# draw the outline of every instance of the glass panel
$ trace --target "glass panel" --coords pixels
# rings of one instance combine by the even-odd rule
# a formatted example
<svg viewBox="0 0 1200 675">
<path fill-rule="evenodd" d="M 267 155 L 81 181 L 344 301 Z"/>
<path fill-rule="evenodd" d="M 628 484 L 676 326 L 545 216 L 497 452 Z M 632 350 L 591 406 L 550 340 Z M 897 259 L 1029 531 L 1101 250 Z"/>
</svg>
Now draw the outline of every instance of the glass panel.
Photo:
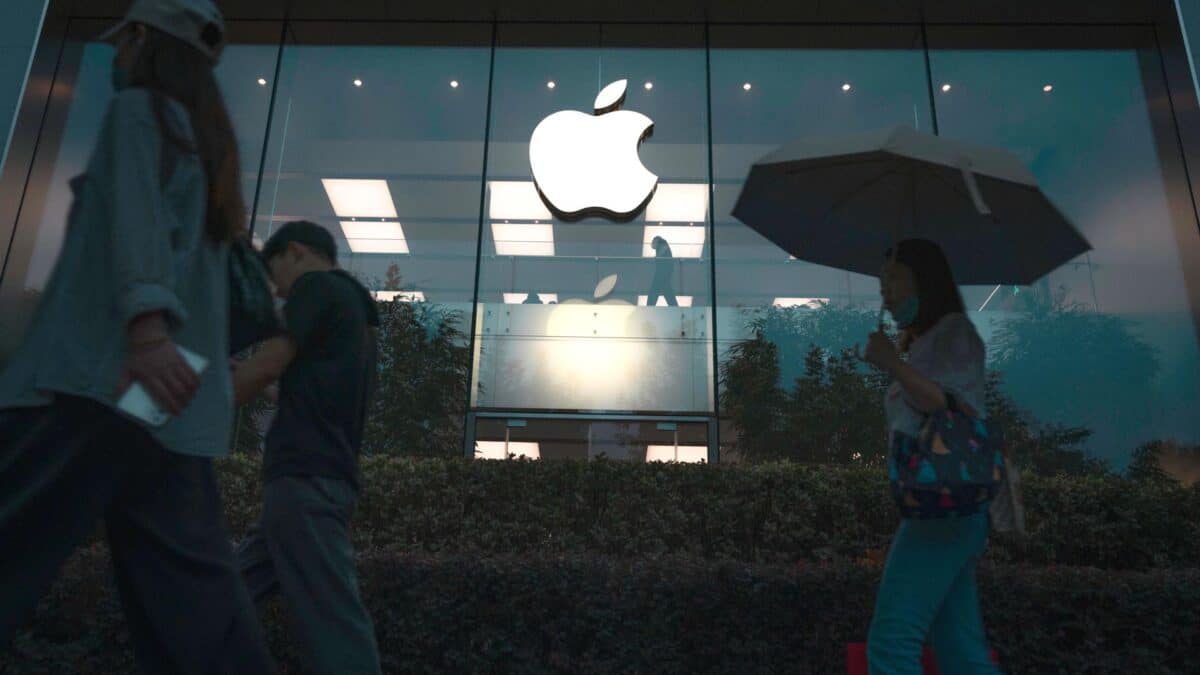
<svg viewBox="0 0 1200 675">
<path fill-rule="evenodd" d="M 602 457 L 610 459 L 639 462 L 654 461 L 692 463 L 708 462 L 707 423 L 702 421 L 667 422 L 650 420 L 528 419 L 515 418 L 481 418 L 477 420 L 475 458 L 480 459 L 570 459 L 583 460 Z"/>
<path fill-rule="evenodd" d="M 730 215 L 751 167 L 759 158 L 786 143 L 803 138 L 829 138 L 902 124 L 930 130 L 929 98 L 918 26 L 727 27 L 712 28 L 711 79 L 715 221 L 718 333 L 722 378 L 722 461 L 735 461 L 739 457 L 787 457 L 803 461 L 862 460 L 864 446 L 881 446 L 882 428 L 845 420 L 861 405 L 878 412 L 881 401 L 869 387 L 836 388 L 831 382 L 838 368 L 859 371 L 854 364 L 826 368 L 807 358 L 818 347 L 831 357 L 864 340 L 878 319 L 879 289 L 878 279 L 799 261 Z M 796 380 L 807 373 L 818 381 L 803 385 Z"/>
<path fill-rule="evenodd" d="M 282 223 L 303 218 L 328 228 L 339 244 L 339 263 L 375 292 L 381 312 L 379 388 L 368 423 L 364 452 L 396 454 L 461 454 L 470 373 L 469 322 L 473 299 L 492 28 L 481 24 L 341 24 L 293 22 L 285 51 L 255 232 L 264 240 Z"/>
<path fill-rule="evenodd" d="M 485 229 L 480 274 L 474 404 L 480 408 L 702 412 L 712 409 L 710 325 L 711 281 L 707 220 L 708 176 L 703 28 L 692 26 L 501 26 L 495 65 Z M 626 95 L 621 110 L 592 115 L 602 88 L 627 79 Z M 626 217 L 569 216 L 583 207 L 605 207 Z M 639 167 L 638 139 L 650 123 L 654 131 L 641 142 Z M 538 159 L 539 174 L 534 176 L 530 152 Z M 651 247 L 658 236 L 667 246 Z M 541 136 L 531 149 L 535 128 Z"/>
<path fill-rule="evenodd" d="M 0 289 L 0 312 L 4 317 L 4 329 L 0 331 L 0 363 L 15 348 L 61 249 L 71 200 L 70 179 L 85 170 L 113 92 L 111 81 L 112 46 L 94 41 L 113 21 L 75 20 L 71 22 L 34 162 Z M 230 22 L 228 31 L 230 42 L 215 73 L 237 133 L 245 197 L 248 210 L 254 193 L 269 108 L 270 86 L 259 85 L 259 78 L 270 78 L 277 60 L 280 25 L 268 22 Z"/>
<path fill-rule="evenodd" d="M 1091 456 L 1123 469 L 1137 446 L 1153 440 L 1200 443 L 1200 359 L 1192 307 L 1200 306 L 1199 269 L 1186 269 L 1181 260 L 1195 258 L 1200 242 L 1183 172 L 1153 33 L 1149 28 L 931 29 L 933 81 L 952 85 L 952 90 L 937 98 L 940 127 L 946 136 L 1009 148 L 1027 162 L 1049 198 L 1073 221 L 1094 248 L 1029 288 L 964 288 L 973 319 L 988 342 L 990 363 L 1002 376 L 1001 391 L 1030 413 L 1032 421 L 1087 429 L 1092 435 L 1083 445 Z"/>
</svg>

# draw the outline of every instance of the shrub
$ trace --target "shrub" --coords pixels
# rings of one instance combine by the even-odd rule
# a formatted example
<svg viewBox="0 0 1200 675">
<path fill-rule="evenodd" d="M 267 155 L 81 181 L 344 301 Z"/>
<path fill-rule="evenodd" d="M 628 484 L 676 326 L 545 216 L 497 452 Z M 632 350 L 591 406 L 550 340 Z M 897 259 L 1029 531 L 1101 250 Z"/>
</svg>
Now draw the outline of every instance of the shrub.
<svg viewBox="0 0 1200 675">
<path fill-rule="evenodd" d="M 352 525 L 358 549 L 485 554 L 596 554 L 618 557 L 694 556 L 705 559 L 779 563 L 865 556 L 885 548 L 898 522 L 880 469 L 781 463 L 745 465 L 640 464 L 606 461 L 577 462 L 483 461 L 373 457 L 363 461 L 364 486 Z M 1041 477 L 1029 475 L 1025 487 L 1030 533 L 1025 539 L 995 537 L 991 555 L 996 561 L 1125 569 L 1195 566 L 1200 557 L 1200 486 L 1185 488 L 1170 482 L 1134 481 L 1111 475 Z M 243 456 L 218 462 L 228 513 L 235 532 L 242 533 L 260 511 L 258 463 Z"/>
<path fill-rule="evenodd" d="M 375 623 L 386 671 L 422 673 L 746 673 L 750 672 L 843 673 L 845 643 L 865 639 L 880 567 L 842 560 L 800 565 L 762 565 L 674 556 L 635 560 L 588 556 L 478 556 L 376 553 L 359 560 L 361 587 Z M 1156 570 L 1146 573 L 1055 567 L 1041 569 L 985 563 L 980 572 L 983 609 L 990 636 L 1007 673 L 1193 673 L 1200 639 L 1200 570 Z M 129 639 L 110 588 L 107 555 L 99 546 L 75 557 L 27 632 L 21 634 L 8 658 L 0 657 L 0 671 L 102 673 L 131 671 Z M 298 672 L 300 659 L 287 634 L 279 602 L 267 604 L 263 616 L 271 645 L 285 673 Z"/>
</svg>

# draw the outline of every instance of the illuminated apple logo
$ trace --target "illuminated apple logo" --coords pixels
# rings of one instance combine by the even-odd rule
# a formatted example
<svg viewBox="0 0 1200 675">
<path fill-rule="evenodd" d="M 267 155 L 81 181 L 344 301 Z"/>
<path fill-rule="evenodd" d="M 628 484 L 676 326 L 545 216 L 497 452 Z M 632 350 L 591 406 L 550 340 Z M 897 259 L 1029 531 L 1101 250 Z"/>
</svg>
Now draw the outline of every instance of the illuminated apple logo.
<svg viewBox="0 0 1200 675">
<path fill-rule="evenodd" d="M 605 86 L 594 102 L 595 115 L 572 110 L 555 112 L 541 121 L 535 129 L 530 140 L 530 162 L 535 183 L 544 200 L 561 219 L 576 219 L 589 215 L 605 215 L 621 219 L 632 217 L 648 202 L 657 185 L 658 177 L 643 166 L 638 153 L 641 141 L 653 131 L 653 121 L 642 113 L 619 110 L 625 98 L 628 80 L 620 80 Z"/>
</svg>

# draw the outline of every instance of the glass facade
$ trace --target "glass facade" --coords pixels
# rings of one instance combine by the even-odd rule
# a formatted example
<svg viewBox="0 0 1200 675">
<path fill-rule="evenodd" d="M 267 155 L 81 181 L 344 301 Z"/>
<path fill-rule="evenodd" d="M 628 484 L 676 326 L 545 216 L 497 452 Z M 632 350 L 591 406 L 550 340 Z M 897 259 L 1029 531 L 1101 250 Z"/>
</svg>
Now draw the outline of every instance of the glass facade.
<svg viewBox="0 0 1200 675">
<path fill-rule="evenodd" d="M 259 241 L 284 222 L 306 218 L 329 228 L 339 243 L 341 263 L 375 292 L 383 310 L 381 388 L 368 425 L 368 452 L 550 458 L 607 456 L 638 461 L 793 460 L 872 462 L 883 452 L 880 384 L 850 356 L 874 325 L 880 307 L 877 279 L 797 261 L 729 215 L 752 163 L 794 138 L 835 136 L 900 124 L 1012 150 L 1028 163 L 1045 191 L 1092 243 L 1094 249 L 1030 287 L 963 287 L 970 315 L 988 345 L 992 403 L 1056 462 L 1098 462 L 1121 470 L 1138 447 L 1154 441 L 1200 445 L 1199 270 L 1200 238 L 1155 36 L 1149 27 L 458 23 L 236 22 L 218 74 L 239 135 L 249 220 Z M 110 47 L 89 41 L 107 22 L 71 21 L 0 281 L 0 363 L 12 352 L 57 255 L 69 202 L 68 180 L 82 169 L 109 96 Z M 626 82 L 622 110 L 644 115 L 653 126 L 640 143 L 640 161 L 659 181 L 653 193 L 629 214 L 566 213 L 553 180 L 534 180 L 529 141 L 545 118 L 565 110 L 581 132 L 548 140 L 560 173 L 601 166 L 619 117 L 593 109 L 601 89 Z M 252 448 L 270 410 L 246 409 L 237 442 Z M 595 196 L 618 190 L 621 175 L 583 186 Z"/>
</svg>

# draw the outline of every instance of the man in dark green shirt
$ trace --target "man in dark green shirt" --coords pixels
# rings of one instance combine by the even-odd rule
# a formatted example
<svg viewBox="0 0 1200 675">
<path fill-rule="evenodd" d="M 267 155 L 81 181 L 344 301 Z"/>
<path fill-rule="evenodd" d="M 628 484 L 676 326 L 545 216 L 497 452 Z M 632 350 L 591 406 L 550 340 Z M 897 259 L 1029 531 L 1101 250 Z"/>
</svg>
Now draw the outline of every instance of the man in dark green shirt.
<svg viewBox="0 0 1200 675">
<path fill-rule="evenodd" d="M 297 641 L 307 653 L 309 668 L 316 673 L 380 673 L 380 662 L 372 622 L 360 598 L 348 528 L 359 486 L 358 460 L 369 399 L 376 375 L 376 332 L 379 322 L 373 297 L 362 285 L 336 265 L 337 248 L 330 233 L 319 225 L 299 220 L 282 226 L 266 243 L 263 252 L 279 295 L 287 300 L 284 311 L 285 334 L 265 341 L 250 359 L 235 367 L 234 382 L 238 402 L 250 401 L 274 381 L 279 380 L 278 409 L 266 437 L 264 461 L 264 505 L 261 521 L 237 550 L 242 572 L 252 596 L 258 601 L 276 589 L 283 591 L 292 614 Z"/>
</svg>

